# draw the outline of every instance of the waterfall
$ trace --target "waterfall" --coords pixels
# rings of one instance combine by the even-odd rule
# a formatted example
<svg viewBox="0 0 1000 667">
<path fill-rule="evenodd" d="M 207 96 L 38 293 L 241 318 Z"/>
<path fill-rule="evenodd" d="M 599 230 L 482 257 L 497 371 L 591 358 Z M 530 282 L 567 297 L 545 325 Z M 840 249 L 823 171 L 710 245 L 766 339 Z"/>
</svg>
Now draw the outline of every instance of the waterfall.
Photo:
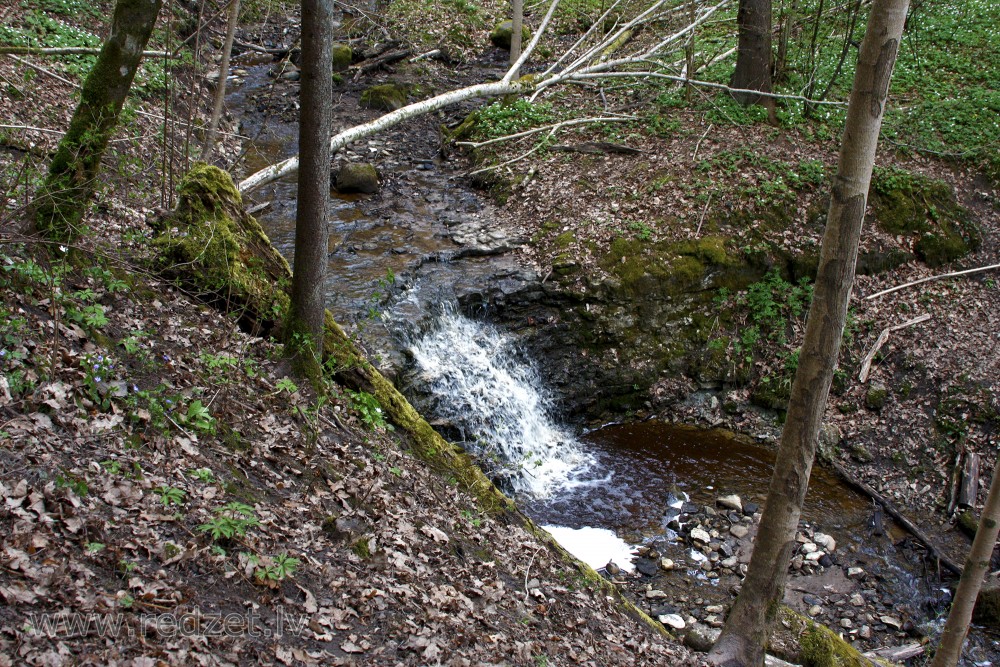
<svg viewBox="0 0 1000 667">
<path fill-rule="evenodd" d="M 457 313 L 445 312 L 436 319 L 427 333 L 409 347 L 418 369 L 413 384 L 423 393 L 431 396 L 430 412 L 459 430 L 469 450 L 475 455 L 487 473 L 508 483 L 517 492 L 543 497 L 572 482 L 574 474 L 586 468 L 589 460 L 569 432 L 554 423 L 550 416 L 550 400 L 542 388 L 536 369 L 519 354 L 515 344 L 507 335 L 486 324 L 471 320 Z"/>
</svg>

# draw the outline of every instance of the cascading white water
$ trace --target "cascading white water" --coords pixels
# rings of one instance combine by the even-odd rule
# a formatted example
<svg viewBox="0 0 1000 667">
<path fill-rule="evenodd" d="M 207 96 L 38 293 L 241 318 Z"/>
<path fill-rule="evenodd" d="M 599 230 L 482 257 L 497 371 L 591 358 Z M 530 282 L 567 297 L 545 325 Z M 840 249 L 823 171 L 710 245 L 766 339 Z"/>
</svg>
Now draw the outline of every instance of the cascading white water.
<svg viewBox="0 0 1000 667">
<path fill-rule="evenodd" d="M 434 413 L 461 430 L 469 448 L 477 455 L 487 472 L 507 479 L 516 491 L 543 497 L 571 481 L 574 473 L 586 468 L 589 460 L 569 433 L 554 423 L 549 414 L 550 401 L 544 393 L 535 368 L 519 358 L 511 338 L 488 325 L 474 321 L 454 312 L 444 312 L 429 331 L 409 348 L 420 370 L 417 382 L 421 388 L 435 396 Z"/>
</svg>

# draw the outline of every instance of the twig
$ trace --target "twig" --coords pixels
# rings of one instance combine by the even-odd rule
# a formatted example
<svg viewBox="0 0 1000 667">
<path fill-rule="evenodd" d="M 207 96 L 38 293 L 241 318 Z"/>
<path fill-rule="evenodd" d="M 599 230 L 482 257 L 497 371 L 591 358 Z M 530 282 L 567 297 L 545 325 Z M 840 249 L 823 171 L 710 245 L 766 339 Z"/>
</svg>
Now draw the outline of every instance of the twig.
<svg viewBox="0 0 1000 667">
<path fill-rule="evenodd" d="M 875 293 L 866 297 L 867 301 L 905 288 L 932 281 L 976 273 L 991 270 L 1000 269 L 1000 264 L 994 264 L 992 265 L 927 277 Z"/>
<path fill-rule="evenodd" d="M 710 192 L 708 199 L 700 217 L 698 225 L 694 236 L 697 238 L 700 236 L 700 231 L 714 194 L 714 192 Z"/>
<path fill-rule="evenodd" d="M 529 594 L 528 586 L 530 574 L 530 570 L 534 559 L 538 552 L 544 548 L 544 545 L 537 547 L 530 560 L 526 569 L 524 582 L 525 590 L 525 603 L 529 602 Z"/>
<path fill-rule="evenodd" d="M 234 43 L 241 48 L 247 50 L 270 55 L 284 56 L 290 52 L 291 47 L 285 47 L 271 48 L 263 47 L 236 39 L 235 38 Z"/>
<path fill-rule="evenodd" d="M 5 129 L 28 130 L 52 134 L 62 135 L 66 133 L 62 131 L 31 126 L 17 125 L 8 125 L 0 124 L 0 129 Z"/>
<path fill-rule="evenodd" d="M 867 382 L 871 364 L 875 356 L 885 343 L 888 341 L 890 332 L 902 329 L 925 321 L 931 318 L 931 314 L 925 314 L 901 324 L 896 325 L 883 329 L 872 347 L 863 359 L 858 379 L 862 383 Z"/>
<path fill-rule="evenodd" d="M 12 59 L 35 70 L 47 75 L 61 82 L 77 88 L 80 88 L 79 84 L 77 84 L 64 78 L 45 68 L 20 58 L 15 55 L 6 54 Z"/>
<path fill-rule="evenodd" d="M 692 162 L 696 161 L 698 152 L 702 143 L 709 133 L 714 126 L 714 124 L 710 124 L 706 130 L 700 138 L 696 144 L 694 151 L 692 155 Z"/>
</svg>

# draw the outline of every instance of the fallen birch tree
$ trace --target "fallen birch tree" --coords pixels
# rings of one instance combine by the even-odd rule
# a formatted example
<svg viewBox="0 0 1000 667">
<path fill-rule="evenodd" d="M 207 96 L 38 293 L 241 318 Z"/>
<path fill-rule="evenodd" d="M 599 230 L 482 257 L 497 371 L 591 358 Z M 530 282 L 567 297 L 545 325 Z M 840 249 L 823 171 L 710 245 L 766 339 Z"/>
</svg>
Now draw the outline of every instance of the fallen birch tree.
<svg viewBox="0 0 1000 667">
<path fill-rule="evenodd" d="M 683 47 L 685 37 L 728 4 L 731 0 L 722 0 L 697 12 L 694 20 L 678 30 L 652 44 L 618 58 L 607 58 L 608 49 L 620 43 L 622 36 L 682 11 L 686 5 L 669 6 L 668 0 L 658 0 L 632 19 L 623 22 L 603 36 L 598 36 L 596 27 L 602 25 L 620 4 L 622 0 L 612 3 L 584 35 L 568 49 L 543 73 L 515 78 L 533 52 L 552 19 L 559 0 L 553 0 L 546 14 L 528 45 L 499 81 L 477 84 L 448 92 L 404 106 L 372 121 L 355 126 L 334 135 L 330 141 L 331 152 L 336 152 L 353 142 L 391 128 L 407 120 L 471 99 L 483 99 L 513 95 L 530 95 L 532 100 L 548 89 L 561 84 L 574 83 L 623 71 L 631 67 L 669 67 L 663 59 L 665 55 Z M 295 156 L 256 172 L 239 183 L 239 191 L 243 194 L 297 172 L 300 160 Z"/>
</svg>

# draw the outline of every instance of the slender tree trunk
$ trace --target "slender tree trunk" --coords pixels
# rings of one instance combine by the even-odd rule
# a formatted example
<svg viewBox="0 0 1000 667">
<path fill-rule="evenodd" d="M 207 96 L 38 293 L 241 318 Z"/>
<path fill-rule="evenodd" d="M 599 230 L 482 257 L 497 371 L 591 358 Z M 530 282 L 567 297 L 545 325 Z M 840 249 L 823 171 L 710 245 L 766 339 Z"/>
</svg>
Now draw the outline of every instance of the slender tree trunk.
<svg viewBox="0 0 1000 667">
<path fill-rule="evenodd" d="M 114 11 L 110 34 L 83 86 L 80 100 L 66 134 L 60 142 L 49 168 L 47 177 L 32 203 L 28 230 L 40 233 L 55 241 L 68 242 L 80 235 L 79 227 L 88 199 L 94 191 L 101 158 L 112 135 L 162 4 L 162 0 L 118 0 Z"/>
<path fill-rule="evenodd" d="M 517 62 L 521 54 L 522 46 L 523 12 L 523 0 L 512 0 L 512 7 L 513 11 L 510 59 L 510 65 L 513 67 Z M 520 74 L 515 71 L 512 78 L 516 79 Z"/>
<path fill-rule="evenodd" d="M 300 98 L 300 161 L 291 303 L 286 333 L 297 369 L 306 376 L 318 379 L 321 370 L 320 355 L 323 345 L 327 257 L 329 237 L 327 216 L 329 206 L 330 138 L 332 126 L 332 44 L 333 0 L 302 0 L 302 60 Z"/>
<path fill-rule="evenodd" d="M 771 35 L 772 15 L 771 0 L 740 0 L 738 8 L 738 46 L 736 67 L 730 81 L 730 87 L 771 92 Z M 733 93 L 734 98 L 742 104 L 747 105 L 758 103 L 769 98 L 743 93 Z"/>
<path fill-rule="evenodd" d="M 875 0 L 866 34 L 861 47 L 823 241 L 816 284 L 775 467 L 746 579 L 727 619 L 723 631 L 708 657 L 711 664 L 747 667 L 763 665 L 765 643 L 783 596 L 791 552 L 816 450 L 818 432 L 827 404 L 830 386 L 838 355 L 852 287 L 863 217 L 890 80 L 909 0 Z"/>
<path fill-rule="evenodd" d="M 981 519 L 956 592 L 954 601 L 942 634 L 942 638 L 931 667 L 954 667 L 958 662 L 974 609 L 1000 530 L 1000 458 L 998 458 L 990 488 Z"/>
<path fill-rule="evenodd" d="M 787 0 L 788 3 L 782 14 L 778 48 L 773 71 L 773 77 L 776 82 L 782 82 L 786 79 L 787 75 L 788 45 L 792 28 L 796 19 L 797 5 L 797 0 Z"/>
<path fill-rule="evenodd" d="M 216 136 L 224 105 L 226 86 L 233 43 L 237 26 L 240 7 L 240 0 L 232 0 L 230 7 L 230 14 L 228 18 L 227 33 L 223 49 L 216 86 L 213 111 L 206 134 L 202 151 L 201 160 L 209 163 L 214 152 Z"/>
</svg>

